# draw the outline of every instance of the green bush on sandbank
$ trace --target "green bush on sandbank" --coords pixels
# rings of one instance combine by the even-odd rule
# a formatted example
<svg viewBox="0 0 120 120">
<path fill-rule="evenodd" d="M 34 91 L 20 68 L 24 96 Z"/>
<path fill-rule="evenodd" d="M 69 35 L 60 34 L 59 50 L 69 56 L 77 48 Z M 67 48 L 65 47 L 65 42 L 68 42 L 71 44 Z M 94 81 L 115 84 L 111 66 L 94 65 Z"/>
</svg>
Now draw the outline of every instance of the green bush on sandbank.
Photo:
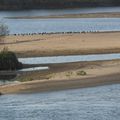
<svg viewBox="0 0 120 120">
<path fill-rule="evenodd" d="M 19 62 L 14 52 L 8 51 L 3 50 L 3 51 L 0 52 L 0 70 L 12 70 L 21 69 L 22 67 L 22 63 Z"/>
</svg>

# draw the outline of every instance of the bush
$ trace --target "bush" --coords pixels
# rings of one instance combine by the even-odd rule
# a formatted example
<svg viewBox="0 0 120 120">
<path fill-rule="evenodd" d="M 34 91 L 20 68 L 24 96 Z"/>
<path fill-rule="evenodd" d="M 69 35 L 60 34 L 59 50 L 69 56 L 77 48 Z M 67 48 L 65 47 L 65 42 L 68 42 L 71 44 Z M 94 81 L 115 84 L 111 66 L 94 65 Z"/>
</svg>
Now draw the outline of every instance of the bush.
<svg viewBox="0 0 120 120">
<path fill-rule="evenodd" d="M 78 70 L 77 75 L 81 75 L 84 76 L 88 74 L 84 71 L 79 71 Z"/>
<path fill-rule="evenodd" d="M 15 53 L 5 50 L 3 50 L 0 54 L 0 70 L 12 70 L 21 69 L 22 67 L 22 63 L 19 62 L 15 54 Z"/>
</svg>

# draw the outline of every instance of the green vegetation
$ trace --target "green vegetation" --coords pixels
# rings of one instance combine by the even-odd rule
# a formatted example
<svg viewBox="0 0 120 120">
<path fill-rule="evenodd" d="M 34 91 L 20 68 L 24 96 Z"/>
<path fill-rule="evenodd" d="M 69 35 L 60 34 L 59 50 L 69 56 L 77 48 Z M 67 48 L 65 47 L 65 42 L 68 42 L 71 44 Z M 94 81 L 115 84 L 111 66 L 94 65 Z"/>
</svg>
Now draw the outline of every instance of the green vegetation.
<svg viewBox="0 0 120 120">
<path fill-rule="evenodd" d="M 68 8 L 72 8 L 87 7 L 91 7 L 95 6 L 93 7 L 100 6 L 120 6 L 120 0 L 0 0 L 0 9 L 2 10 L 6 10 L 11 9 L 11 10 L 15 9 L 13 10 L 26 9 L 53 9 Z"/>
<path fill-rule="evenodd" d="M 18 62 L 18 60 L 15 54 L 14 53 L 9 51 L 4 48 L 4 50 L 0 52 L 0 70 L 14 70 L 22 68 L 22 63 Z"/>
<path fill-rule="evenodd" d="M 73 74 L 74 73 L 70 71 L 66 73 L 66 77 L 69 77 L 70 78 Z"/>
<path fill-rule="evenodd" d="M 78 75 L 84 76 L 88 74 L 84 71 L 78 71 L 77 74 Z"/>
<path fill-rule="evenodd" d="M 8 50 L 5 46 L 2 51 L 0 53 L 0 70 L 13 70 L 17 69 L 22 68 L 22 64 L 20 62 L 19 63 L 17 58 L 15 54 L 15 53 L 8 51 Z M 0 23 L 0 44 L 4 44 L 4 37 L 8 34 L 9 34 L 8 26 L 4 24 L 1 22 Z"/>
</svg>

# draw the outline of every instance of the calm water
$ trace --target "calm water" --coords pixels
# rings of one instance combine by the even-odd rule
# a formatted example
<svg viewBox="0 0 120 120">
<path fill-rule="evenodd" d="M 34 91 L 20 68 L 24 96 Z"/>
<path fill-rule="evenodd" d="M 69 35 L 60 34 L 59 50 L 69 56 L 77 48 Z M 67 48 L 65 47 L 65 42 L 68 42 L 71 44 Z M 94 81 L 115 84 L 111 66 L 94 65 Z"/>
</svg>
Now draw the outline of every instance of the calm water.
<svg viewBox="0 0 120 120">
<path fill-rule="evenodd" d="M 68 31 L 76 32 L 89 31 L 87 32 L 94 31 L 120 31 L 120 18 L 72 18 L 68 19 L 66 18 L 64 19 L 32 19 L 20 19 L 14 20 L 16 19 L 5 20 L 5 23 L 9 26 L 10 32 L 11 34 L 18 33 L 16 34 L 25 33 L 39 33 L 48 32 L 46 33 L 55 32 L 70 32 Z"/>
<path fill-rule="evenodd" d="M 35 20 L 29 19 L 16 19 L 18 20 L 12 19 L 5 19 L 4 17 L 23 16 L 41 16 L 54 15 L 73 14 L 86 13 L 90 13 L 109 12 L 120 12 L 120 7 L 99 7 L 97 8 L 90 8 L 76 9 L 58 10 L 36 10 L 18 11 L 1 11 L 0 14 L 0 18 L 9 26 L 10 34 L 30 33 L 37 33 L 48 32 L 46 33 L 55 32 L 68 32 L 72 31 L 72 32 L 93 31 L 120 31 L 120 18 L 86 18 L 78 19 L 80 18 L 62 19 L 33 19 Z"/>
<path fill-rule="evenodd" d="M 120 59 L 120 53 L 116 54 L 104 54 L 90 55 L 78 55 L 64 56 L 47 57 L 41 57 L 27 58 L 19 58 L 19 61 L 25 64 L 42 64 L 57 63 L 67 63 L 72 62 L 87 61 L 92 61 L 105 60 Z"/>
<path fill-rule="evenodd" d="M 1 96 L 0 99 L 0 120 L 119 120 L 120 118 L 120 84 L 116 85 L 114 85 L 98 87 L 81 89 L 63 91 L 55 92 L 43 93 L 35 94 L 13 95 L 9 95 Z"/>
</svg>

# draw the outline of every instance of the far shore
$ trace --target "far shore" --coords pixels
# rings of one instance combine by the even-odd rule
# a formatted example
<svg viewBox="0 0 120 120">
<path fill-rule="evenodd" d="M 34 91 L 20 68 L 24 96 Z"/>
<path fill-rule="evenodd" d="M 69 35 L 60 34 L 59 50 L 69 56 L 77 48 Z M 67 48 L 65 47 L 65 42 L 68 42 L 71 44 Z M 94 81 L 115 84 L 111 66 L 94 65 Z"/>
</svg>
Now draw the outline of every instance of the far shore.
<svg viewBox="0 0 120 120">
<path fill-rule="evenodd" d="M 11 19 L 57 19 L 62 18 L 60 19 L 65 18 L 120 18 L 120 12 L 105 12 L 103 13 L 87 13 L 75 14 L 71 14 L 57 15 L 43 16 L 24 16 L 10 17 L 6 17 L 4 18 Z"/>
</svg>

